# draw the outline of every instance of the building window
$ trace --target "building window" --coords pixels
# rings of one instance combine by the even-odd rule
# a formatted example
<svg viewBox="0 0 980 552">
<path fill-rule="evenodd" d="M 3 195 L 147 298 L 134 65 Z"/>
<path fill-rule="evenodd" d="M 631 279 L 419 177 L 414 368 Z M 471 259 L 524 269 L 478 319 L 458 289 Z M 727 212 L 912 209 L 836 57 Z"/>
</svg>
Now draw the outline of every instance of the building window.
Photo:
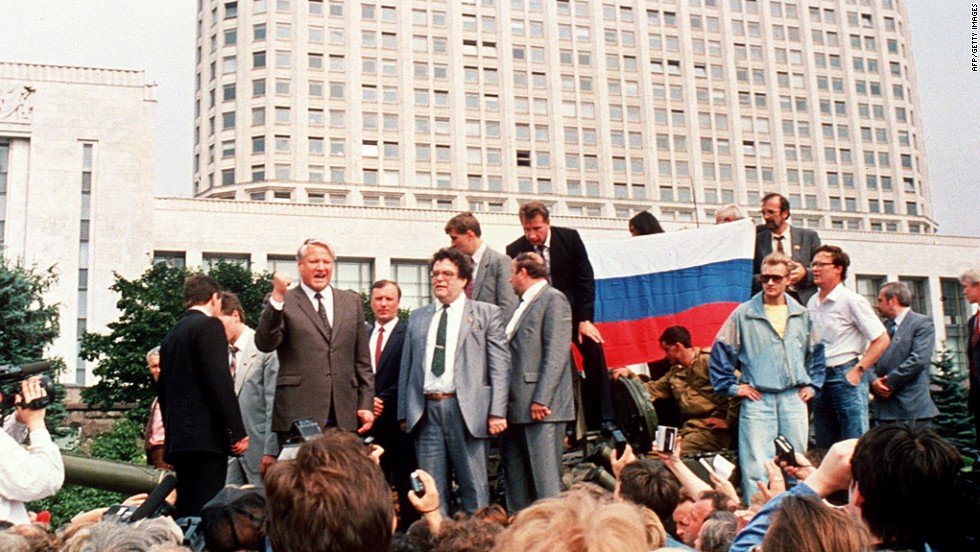
<svg viewBox="0 0 980 552">
<path fill-rule="evenodd" d="M 428 263 L 424 261 L 400 260 L 393 260 L 391 265 L 393 278 L 402 289 L 401 308 L 414 309 L 431 303 L 430 280 Z"/>
<path fill-rule="evenodd" d="M 960 280 L 956 278 L 940 278 L 941 298 L 946 337 L 944 344 L 946 348 L 952 355 L 954 362 L 954 366 L 959 366 L 959 374 L 965 374 L 968 366 L 966 352 L 967 343 L 970 335 L 965 327 L 970 315 L 970 309 L 963 295 Z"/>
<path fill-rule="evenodd" d="M 162 263 L 174 268 L 183 268 L 186 264 L 186 253 L 183 251 L 154 251 L 153 256 L 153 264 L 158 264 Z"/>
<path fill-rule="evenodd" d="M 882 285 L 886 284 L 886 277 L 879 275 L 859 275 L 856 276 L 856 287 L 857 293 L 866 299 L 873 307 L 877 302 L 878 293 Z"/>
<path fill-rule="evenodd" d="M 922 277 L 910 277 L 900 276 L 899 281 L 905 283 L 909 287 L 912 296 L 910 305 L 913 311 L 927 316 L 931 315 L 928 278 Z"/>
<path fill-rule="evenodd" d="M 9 153 L 10 147 L 9 143 L 0 143 L 0 255 L 2 252 L 5 241 L 5 226 L 7 190 L 7 183 L 9 171 Z"/>
<path fill-rule="evenodd" d="M 219 263 L 223 263 L 235 264 L 247 269 L 250 267 L 250 255 L 246 253 L 206 253 L 202 254 L 202 270 L 206 273 L 211 271 Z"/>
<path fill-rule="evenodd" d="M 352 259 L 338 258 L 335 264 L 332 283 L 337 289 L 348 289 L 360 293 L 367 293 L 374 279 L 373 261 L 366 259 Z"/>
</svg>

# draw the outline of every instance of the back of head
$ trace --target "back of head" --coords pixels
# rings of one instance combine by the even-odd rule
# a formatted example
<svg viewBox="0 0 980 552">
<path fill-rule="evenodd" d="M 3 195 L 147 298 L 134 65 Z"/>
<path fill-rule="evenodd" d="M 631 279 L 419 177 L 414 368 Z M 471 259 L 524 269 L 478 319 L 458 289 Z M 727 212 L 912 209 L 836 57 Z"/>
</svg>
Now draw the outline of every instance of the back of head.
<svg viewBox="0 0 980 552">
<path fill-rule="evenodd" d="M 853 518 L 843 511 L 824 505 L 820 499 L 809 496 L 786 496 L 772 518 L 772 522 L 762 543 L 762 549 L 768 551 L 821 552 L 863 552 L 872 550 L 871 542 L 866 530 Z"/>
<path fill-rule="evenodd" d="M 273 549 L 295 552 L 374 552 L 388 549 L 392 536 L 393 507 L 390 491 L 379 467 L 369 458 L 367 449 L 355 435 L 338 431 L 328 431 L 323 436 L 302 445 L 294 460 L 276 463 L 267 473 L 265 484 L 269 517 L 266 528 Z"/>
<path fill-rule="evenodd" d="M 437 541 L 434 552 L 490 552 L 494 547 L 498 536 L 501 532 L 501 524 L 485 519 L 473 517 L 458 521 L 446 521 L 441 525 Z"/>
<path fill-rule="evenodd" d="M 179 528 L 170 518 L 152 518 L 133 524 L 128 524 L 106 521 L 101 521 L 83 528 L 73 534 L 62 546 L 61 552 L 87 552 L 91 551 L 106 552 L 147 552 L 156 545 L 168 543 L 178 544 L 182 538 Z"/>
<path fill-rule="evenodd" d="M 27 539 L 17 534 L 11 533 L 4 531 L 0 531 L 0 550 L 7 552 L 30 552 L 30 546 Z"/>
<path fill-rule="evenodd" d="M 222 291 L 219 285 L 211 278 L 202 274 L 195 274 L 185 279 L 184 290 L 185 308 L 187 308 L 208 303 L 214 294 Z"/>
<path fill-rule="evenodd" d="M 204 533 L 207 549 L 211 552 L 231 552 L 244 549 L 249 550 L 260 549 L 265 536 L 264 525 L 267 515 L 266 501 L 264 493 L 260 488 L 252 486 L 236 486 L 228 485 L 201 509 L 201 529 Z"/>
<path fill-rule="evenodd" d="M 473 231 L 474 235 L 479 238 L 482 234 L 481 226 L 478 220 L 472 212 L 465 212 L 457 215 L 450 219 L 445 226 L 445 233 L 453 232 L 460 235 L 464 234 L 468 231 Z"/>
<path fill-rule="evenodd" d="M 643 211 L 631 218 L 629 222 L 629 227 L 634 236 L 649 235 L 663 233 L 664 231 L 656 217 L 648 211 Z"/>
<path fill-rule="evenodd" d="M 499 537 L 494 550 L 500 552 L 550 552 L 554 551 L 577 552 L 645 552 L 648 548 L 643 516 L 638 506 L 622 502 L 603 504 L 587 493 L 571 492 L 557 498 L 540 500 L 518 513 L 513 523 Z"/>
<path fill-rule="evenodd" d="M 673 523 L 672 515 L 678 503 L 680 495 L 680 484 L 678 480 L 662 462 L 648 459 L 641 459 L 627 465 L 620 474 L 620 484 L 619 493 L 622 498 L 631 502 L 648 508 L 658 515 L 670 533 Z"/>
<path fill-rule="evenodd" d="M 718 511 L 711 513 L 702 526 L 698 537 L 700 545 L 698 549 L 704 552 L 726 552 L 728 551 L 737 531 L 737 520 L 734 515 L 726 511 Z M 722 514 L 722 516 L 716 516 L 716 514 Z"/>
<path fill-rule="evenodd" d="M 852 477 L 862 500 L 861 515 L 871 533 L 886 544 L 901 543 L 916 545 L 928 541 L 932 532 L 942 525 L 953 503 L 956 478 L 962 461 L 957 450 L 930 428 L 900 424 L 890 424 L 874 428 L 859 439 L 851 460 Z"/>
</svg>

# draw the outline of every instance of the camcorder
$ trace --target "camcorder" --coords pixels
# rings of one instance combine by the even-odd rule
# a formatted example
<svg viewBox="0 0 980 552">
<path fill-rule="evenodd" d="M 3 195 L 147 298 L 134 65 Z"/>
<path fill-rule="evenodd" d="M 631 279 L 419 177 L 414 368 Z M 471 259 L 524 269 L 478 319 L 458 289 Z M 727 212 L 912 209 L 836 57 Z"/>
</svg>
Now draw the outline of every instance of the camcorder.
<svg viewBox="0 0 980 552">
<path fill-rule="evenodd" d="M 6 365 L 0 366 L 0 393 L 2 393 L 2 401 L 0 401 L 0 413 L 15 407 L 17 398 L 21 393 L 20 382 L 32 376 L 52 369 L 52 363 L 45 361 L 20 365 Z M 48 375 L 42 375 L 41 384 L 46 392 L 46 396 L 38 398 L 23 406 L 32 410 L 39 410 L 45 408 L 55 401 L 55 388 L 53 380 Z"/>
<path fill-rule="evenodd" d="M 286 442 L 283 446 L 277 459 L 278 461 L 293 460 L 302 444 L 308 441 L 313 440 L 324 434 L 320 427 L 312 417 L 308 417 L 294 420 L 290 428 Z M 365 446 L 370 447 L 374 444 L 374 437 L 370 436 L 365 436 L 361 438 Z"/>
</svg>

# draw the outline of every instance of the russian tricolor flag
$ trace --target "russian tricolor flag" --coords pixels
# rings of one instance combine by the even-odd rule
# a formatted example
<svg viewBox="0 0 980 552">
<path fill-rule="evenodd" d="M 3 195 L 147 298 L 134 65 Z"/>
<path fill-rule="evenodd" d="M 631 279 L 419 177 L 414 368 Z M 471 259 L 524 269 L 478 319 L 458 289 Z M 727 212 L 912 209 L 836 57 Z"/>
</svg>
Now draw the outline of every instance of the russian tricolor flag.
<svg viewBox="0 0 980 552">
<path fill-rule="evenodd" d="M 585 243 L 595 274 L 595 324 L 603 336 L 607 366 L 612 367 L 643 363 L 664 357 L 658 339 L 665 328 L 675 325 L 685 326 L 691 333 L 693 345 L 707 349 L 711 346 L 719 329 L 737 305 L 749 299 L 750 295 L 756 228 L 751 220 L 747 220 L 695 229 L 610 241 L 594 241 Z"/>
</svg>

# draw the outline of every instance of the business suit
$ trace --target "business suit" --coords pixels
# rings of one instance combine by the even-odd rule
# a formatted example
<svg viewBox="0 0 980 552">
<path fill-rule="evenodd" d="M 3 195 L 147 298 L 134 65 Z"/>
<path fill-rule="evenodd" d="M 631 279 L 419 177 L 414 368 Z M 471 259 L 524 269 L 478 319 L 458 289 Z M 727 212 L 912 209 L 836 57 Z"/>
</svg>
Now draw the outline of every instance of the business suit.
<svg viewBox="0 0 980 552">
<path fill-rule="evenodd" d="M 615 418 L 611 395 L 611 388 L 602 345 L 586 337 L 579 344 L 578 337 L 578 324 L 583 321 L 593 322 L 594 318 L 595 289 L 593 269 L 578 231 L 572 229 L 550 226 L 549 264 L 550 284 L 564 294 L 570 305 L 572 314 L 572 331 L 573 341 L 583 357 L 583 368 L 586 384 L 580 388 L 588 426 L 593 429 L 598 428 L 601 423 Z M 509 257 L 514 258 L 522 252 L 535 252 L 535 247 L 523 236 L 507 246 L 506 251 Z"/>
<path fill-rule="evenodd" d="M 875 417 L 878 422 L 913 421 L 931 419 L 939 413 L 930 396 L 929 387 L 929 370 L 935 342 L 934 322 L 928 317 L 909 310 L 891 338 L 890 344 L 873 368 L 876 378 L 888 376 L 884 383 L 893 391 L 888 398 L 876 395 L 873 402 Z"/>
<path fill-rule="evenodd" d="M 802 264 L 806 269 L 806 277 L 802 281 L 795 285 L 795 294 L 792 290 L 788 292 L 803 305 L 806 305 L 809 299 L 817 290 L 813 282 L 813 275 L 809 267 L 817 249 L 821 244 L 819 236 L 815 231 L 793 226 L 791 230 L 791 243 L 787 252 L 794 262 Z M 752 296 L 761 291 L 761 286 L 758 281 L 758 277 L 761 272 L 761 265 L 763 258 L 773 252 L 772 242 L 774 234 L 764 226 L 757 232 L 753 265 Z"/>
<path fill-rule="evenodd" d="M 517 305 L 517 298 L 513 291 L 509 281 L 511 269 L 511 259 L 505 255 L 487 247 L 484 251 L 476 271 L 471 299 L 475 301 L 480 301 L 490 303 L 499 306 L 502 311 L 502 316 L 505 321 L 509 319 Z"/>
<path fill-rule="evenodd" d="M 501 454 L 504 466 L 507 508 L 510 513 L 519 511 L 538 499 L 558 496 L 562 490 L 561 467 L 565 422 L 575 420 L 570 349 L 571 331 L 571 310 L 567 300 L 561 292 L 545 284 L 544 288 L 528 302 L 512 331 L 509 341 L 511 364 L 510 392 L 507 411 L 508 427 L 503 436 Z M 550 415 L 539 421 L 531 417 L 532 403 L 550 408 Z"/>
<path fill-rule="evenodd" d="M 234 385 L 246 431 L 249 437 L 249 448 L 241 457 L 231 458 L 229 462 L 226 484 L 242 485 L 247 483 L 261 487 L 263 483 L 259 469 L 263 455 L 278 456 L 279 450 L 276 433 L 271 430 L 271 426 L 279 365 L 276 353 L 261 353 L 254 344 L 254 330 L 245 326 L 236 344 L 240 349 L 234 381 Z"/>
<path fill-rule="evenodd" d="M 458 298 L 464 302 L 454 356 L 453 380 L 456 396 L 442 400 L 426 399 L 424 395 L 425 376 L 430 367 L 426 365 L 427 341 L 438 304 L 430 304 L 413 311 L 408 324 L 401 361 L 397 410 L 399 422 L 404 419 L 407 431 L 413 434 L 419 467 L 434 476 L 442 500 L 441 509 L 447 516 L 450 497 L 450 474 L 455 474 L 464 510 L 471 513 L 490 502 L 486 466 L 489 433 L 488 417 L 506 417 L 510 362 L 510 357 L 499 307 L 486 303 L 469 300 L 463 296 Z"/>
<path fill-rule="evenodd" d="M 977 320 L 980 315 L 980 311 L 971 317 L 967 324 L 967 353 L 969 372 L 969 383 L 968 410 L 973 414 L 974 418 L 976 434 L 976 446 L 980 450 L 980 336 L 977 329 Z"/>
<path fill-rule="evenodd" d="M 411 437 L 401 430 L 398 423 L 397 406 L 399 375 L 403 348 L 407 325 L 397 321 L 385 343 L 375 371 L 375 397 L 383 401 L 383 411 L 375 420 L 370 433 L 375 439 L 375 443 L 385 450 L 380 460 L 380 466 L 388 482 L 395 486 L 399 500 L 399 528 L 405 530 L 420 516 L 406 495 L 410 489 L 410 475 L 417 467 L 414 447 Z M 369 324 L 366 329 L 369 340 L 373 329 Z"/>
<path fill-rule="evenodd" d="M 229 369 L 227 341 L 221 321 L 195 309 L 189 309 L 163 339 L 160 352 L 161 370 L 157 388 L 166 437 L 164 444 L 164 459 L 175 467 L 178 480 L 177 517 L 199 515 L 201 509 L 223 486 L 231 446 L 244 438 L 246 434 Z"/>
<path fill-rule="evenodd" d="M 294 420 L 311 416 L 322 427 L 332 414 L 339 429 L 351 431 L 359 428 L 356 410 L 373 410 L 374 381 L 364 327 L 364 313 L 360 296 L 350 291 L 341 291 L 331 286 L 327 288 L 333 297 L 333 320 L 329 331 L 323 323 L 305 291 L 299 285 L 285 292 L 282 310 L 277 310 L 267 298 L 255 336 L 256 347 L 263 352 L 277 351 L 280 366 L 273 413 L 272 431 L 287 432 Z"/>
</svg>

